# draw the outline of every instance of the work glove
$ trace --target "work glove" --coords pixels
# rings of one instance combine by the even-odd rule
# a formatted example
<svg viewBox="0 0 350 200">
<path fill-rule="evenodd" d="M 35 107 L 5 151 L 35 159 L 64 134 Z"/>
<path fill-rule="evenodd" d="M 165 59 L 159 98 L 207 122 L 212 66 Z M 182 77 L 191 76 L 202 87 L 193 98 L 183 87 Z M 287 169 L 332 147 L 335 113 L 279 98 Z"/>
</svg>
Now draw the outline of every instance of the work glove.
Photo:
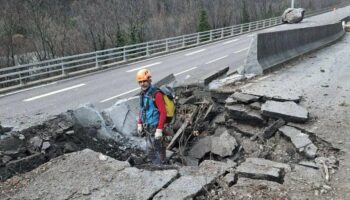
<svg viewBox="0 0 350 200">
<path fill-rule="evenodd" d="M 163 129 L 156 129 L 155 135 L 155 139 L 157 140 L 161 139 L 163 135 L 162 130 Z"/>
<path fill-rule="evenodd" d="M 142 133 L 143 129 L 142 124 L 137 124 L 137 132 L 141 137 L 142 135 Z"/>
</svg>

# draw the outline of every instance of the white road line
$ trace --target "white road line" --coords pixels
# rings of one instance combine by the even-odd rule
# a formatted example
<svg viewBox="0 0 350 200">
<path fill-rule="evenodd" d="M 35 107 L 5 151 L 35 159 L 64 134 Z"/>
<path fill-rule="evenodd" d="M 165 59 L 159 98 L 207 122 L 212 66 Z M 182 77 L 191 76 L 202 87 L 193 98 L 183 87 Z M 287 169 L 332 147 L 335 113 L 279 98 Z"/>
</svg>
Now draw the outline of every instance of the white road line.
<svg viewBox="0 0 350 200">
<path fill-rule="evenodd" d="M 198 67 L 194 67 L 189 69 L 188 69 L 184 71 L 174 74 L 174 76 L 177 76 L 192 70 L 196 69 Z"/>
<path fill-rule="evenodd" d="M 246 49 L 242 49 L 233 53 L 237 54 L 240 53 L 244 51 L 246 51 L 250 48 L 244 48 Z"/>
<path fill-rule="evenodd" d="M 251 35 L 247 35 L 246 37 L 252 37 L 256 34 L 249 34 Z"/>
<path fill-rule="evenodd" d="M 131 72 L 136 71 L 141 69 L 146 68 L 157 65 L 161 64 L 163 62 L 158 62 L 150 64 L 137 68 L 126 71 L 127 72 Z"/>
<path fill-rule="evenodd" d="M 34 100 L 45 97 L 56 94 L 70 90 L 80 87 L 87 85 L 85 84 L 81 84 L 73 86 L 70 87 L 55 91 L 41 95 L 34 97 L 23 100 L 25 102 L 33 101 Z"/>
<path fill-rule="evenodd" d="M 54 82 L 46 84 L 33 87 L 29 88 L 16 91 L 7 93 L 6 94 L 0 95 L 0 97 L 3 97 L 15 94 L 22 92 L 23 92 L 39 88 L 44 87 L 50 85 L 56 84 L 58 82 Z"/>
<path fill-rule="evenodd" d="M 141 88 L 136 88 L 131 90 L 117 95 L 103 100 L 99 102 L 102 103 L 103 103 L 114 99 L 127 94 L 131 93 L 140 89 Z"/>
<path fill-rule="evenodd" d="M 227 44 L 235 42 L 239 40 L 240 39 L 236 39 L 228 41 L 227 41 L 223 43 L 224 45 Z"/>
<path fill-rule="evenodd" d="M 185 56 L 188 56 L 193 55 L 204 51 L 207 49 L 201 49 L 199 50 L 185 54 Z"/>
<path fill-rule="evenodd" d="M 227 57 L 227 55 L 224 56 L 213 60 L 212 60 L 204 64 L 210 64 L 214 62 L 218 61 Z"/>
</svg>

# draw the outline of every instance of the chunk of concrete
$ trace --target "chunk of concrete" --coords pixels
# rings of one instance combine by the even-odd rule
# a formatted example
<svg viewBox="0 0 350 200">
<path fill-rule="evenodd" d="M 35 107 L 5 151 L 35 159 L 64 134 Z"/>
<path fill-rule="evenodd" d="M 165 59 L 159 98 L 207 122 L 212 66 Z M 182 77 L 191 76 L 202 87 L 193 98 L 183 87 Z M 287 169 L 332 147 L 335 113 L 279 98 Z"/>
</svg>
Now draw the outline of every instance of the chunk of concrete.
<svg viewBox="0 0 350 200">
<path fill-rule="evenodd" d="M 252 163 L 256 165 L 271 167 L 283 169 L 286 172 L 290 172 L 291 170 L 291 169 L 290 165 L 283 163 L 273 161 L 260 158 L 246 158 L 246 161 L 244 162 L 251 163 Z"/>
<path fill-rule="evenodd" d="M 35 136 L 29 140 L 29 146 L 30 144 L 29 148 L 35 151 L 39 151 L 41 148 L 43 142 L 43 138 L 42 140 L 39 136 Z"/>
<path fill-rule="evenodd" d="M 227 130 L 224 132 L 219 136 L 212 136 L 211 143 L 211 152 L 222 157 L 230 156 L 233 154 L 233 150 L 238 146 L 238 144 L 235 138 L 229 134 Z"/>
<path fill-rule="evenodd" d="M 130 136 L 135 136 L 137 135 L 136 126 L 136 121 L 138 114 L 137 114 L 140 106 L 139 99 L 138 95 L 134 97 L 123 100 L 117 102 L 111 107 L 107 109 L 102 112 L 103 117 L 106 119 L 107 124 L 111 126 L 116 129 L 116 131 L 123 134 L 123 135 Z"/>
<path fill-rule="evenodd" d="M 285 136 L 289 138 L 295 147 L 295 148 L 299 149 L 305 147 L 310 144 L 312 143 L 312 142 L 307 135 L 303 133 L 299 130 L 293 127 L 288 126 L 284 126 L 280 128 L 279 127 L 279 131 Z"/>
<path fill-rule="evenodd" d="M 262 109 L 262 114 L 268 117 L 277 118 L 281 118 L 285 120 L 285 121 L 298 122 L 303 122 L 307 121 L 308 117 L 308 111 L 304 108 L 298 105 L 294 102 L 284 102 L 270 101 L 266 101 L 262 106 L 261 111 Z"/>
<path fill-rule="evenodd" d="M 236 92 L 229 97 L 231 97 L 235 99 L 240 102 L 248 104 L 254 102 L 258 101 L 260 98 L 259 96 L 255 96 L 255 95 L 248 94 L 237 92 Z"/>
<path fill-rule="evenodd" d="M 214 183 L 215 177 L 210 175 L 206 176 L 183 176 L 176 180 L 167 187 L 155 195 L 153 199 L 158 200 L 164 199 L 165 200 L 174 200 L 191 199 L 209 185 Z"/>
<path fill-rule="evenodd" d="M 207 187 L 214 183 L 217 177 L 222 175 L 232 168 L 237 164 L 233 163 L 226 163 L 217 161 L 209 160 L 205 160 L 200 164 L 199 168 L 185 167 L 182 171 L 180 168 L 180 173 L 184 175 L 179 178 L 172 183 L 166 188 L 159 192 L 153 199 L 190 199 Z"/>
<path fill-rule="evenodd" d="M 257 110 L 261 110 L 261 103 L 259 102 L 253 102 L 255 103 L 251 103 L 250 106 L 252 109 Z"/>
<path fill-rule="evenodd" d="M 317 146 L 316 147 L 313 143 L 308 145 L 302 150 L 304 152 L 305 156 L 312 159 L 316 157 L 318 149 Z"/>
<path fill-rule="evenodd" d="M 73 117 L 75 120 L 76 124 L 84 129 L 86 129 L 86 131 L 81 131 L 85 134 L 91 134 L 88 136 L 92 137 L 96 137 L 100 139 L 113 139 L 114 137 L 111 133 L 107 131 L 105 122 L 103 118 L 100 114 L 94 107 L 93 105 L 89 104 L 85 105 L 83 105 L 77 109 L 72 112 Z"/>
<path fill-rule="evenodd" d="M 195 158 L 200 159 L 205 156 L 205 154 L 209 153 L 211 150 L 211 138 L 209 137 L 205 137 L 203 138 L 202 138 L 196 142 L 189 152 L 189 156 Z"/>
<path fill-rule="evenodd" d="M 266 122 L 259 112 L 255 110 L 253 110 L 248 106 L 240 104 L 235 104 L 237 105 L 226 105 L 225 107 L 227 112 L 231 118 L 250 124 L 260 125 L 264 125 Z"/>
<path fill-rule="evenodd" d="M 237 167 L 236 172 L 237 173 L 239 177 L 243 177 L 255 179 L 260 179 L 274 181 L 279 183 L 283 183 L 284 171 L 283 169 L 270 166 L 262 165 L 258 165 L 253 163 L 247 162 L 243 163 Z"/>
</svg>

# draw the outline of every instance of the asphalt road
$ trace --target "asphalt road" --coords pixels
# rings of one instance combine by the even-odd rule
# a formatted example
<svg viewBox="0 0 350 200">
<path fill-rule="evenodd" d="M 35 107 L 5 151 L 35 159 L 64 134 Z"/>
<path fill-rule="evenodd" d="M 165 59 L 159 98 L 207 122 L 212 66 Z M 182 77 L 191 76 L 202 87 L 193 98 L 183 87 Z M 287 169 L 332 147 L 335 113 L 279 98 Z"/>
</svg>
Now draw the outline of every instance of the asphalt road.
<svg viewBox="0 0 350 200">
<path fill-rule="evenodd" d="M 247 54 L 248 48 L 252 37 L 252 33 L 220 41 L 206 45 L 181 51 L 158 57 L 129 64 L 117 69 L 111 69 L 91 74 L 64 80 L 40 86 L 3 95 L 0 95 L 0 122 L 4 125 L 19 127 L 21 129 L 44 120 L 49 116 L 56 115 L 70 109 L 76 108 L 82 104 L 90 103 L 100 110 L 112 106 L 118 99 L 128 97 L 134 94 L 138 90 L 138 85 L 135 80 L 135 75 L 138 69 L 143 68 L 149 68 L 152 72 L 154 82 L 174 72 L 178 80 L 198 78 L 216 69 L 229 66 L 231 70 L 235 69 L 242 65 Z M 349 13 L 350 7 L 347 7 L 336 12 L 329 13 L 306 19 L 301 23 L 306 27 L 314 25 L 318 25 L 320 21 L 325 22 L 331 18 L 334 20 L 341 19 L 345 13 Z M 283 25 L 271 28 L 263 31 L 274 31 L 284 29 L 293 28 L 295 25 Z"/>
<path fill-rule="evenodd" d="M 0 121 L 3 125 L 14 126 L 21 124 L 30 124 L 44 120 L 49 116 L 56 115 L 69 109 L 73 109 L 82 104 L 90 103 L 100 110 L 111 106 L 119 99 L 134 95 L 139 89 L 135 79 L 135 75 L 139 68 L 147 68 L 151 70 L 153 76 L 153 80 L 156 81 L 172 73 L 180 80 L 191 78 L 198 78 L 214 70 L 229 66 L 232 70 L 242 65 L 246 56 L 252 34 L 224 40 L 198 47 L 138 62 L 132 63 L 120 68 L 107 70 L 91 74 L 60 81 L 0 96 Z"/>
</svg>

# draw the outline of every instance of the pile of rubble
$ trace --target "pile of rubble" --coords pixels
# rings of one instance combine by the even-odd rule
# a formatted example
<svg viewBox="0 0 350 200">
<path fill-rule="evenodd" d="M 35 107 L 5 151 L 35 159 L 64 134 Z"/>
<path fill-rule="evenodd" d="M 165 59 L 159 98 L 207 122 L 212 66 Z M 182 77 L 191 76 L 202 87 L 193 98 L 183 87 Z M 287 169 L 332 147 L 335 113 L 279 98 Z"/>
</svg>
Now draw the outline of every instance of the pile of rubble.
<svg viewBox="0 0 350 200">
<path fill-rule="evenodd" d="M 100 113 L 88 104 L 75 110 L 69 111 L 47 121 L 43 124 L 18 132 L 0 126 L 0 177 L 4 184 L 0 185 L 3 191 L 9 191 L 12 181 L 19 178 L 14 175 L 32 170 L 39 166 L 38 170 L 44 166 L 46 173 L 37 173 L 38 176 L 61 176 L 53 172 L 59 168 L 70 175 L 61 177 L 75 177 L 78 181 L 89 182 L 82 178 L 91 171 L 102 170 L 95 164 L 107 160 L 108 169 L 113 168 L 110 172 L 114 174 L 106 183 L 98 183 L 99 189 L 79 187 L 76 191 L 62 189 L 62 194 L 56 194 L 55 187 L 46 189 L 44 193 L 31 197 L 38 198 L 48 195 L 67 195 L 71 197 L 82 198 L 87 195 L 92 198 L 115 197 L 142 199 L 182 199 L 195 197 L 199 199 L 217 199 L 232 196 L 244 199 L 248 188 L 254 188 L 253 196 L 269 199 L 273 197 L 286 198 L 289 185 L 296 184 L 294 177 L 317 183 L 316 191 L 322 192 L 323 182 L 328 181 L 337 168 L 338 163 L 336 158 L 338 151 L 330 144 L 307 131 L 299 128 L 298 123 L 307 123 L 310 119 L 308 111 L 300 105 L 301 97 L 293 98 L 286 98 L 255 93 L 242 92 L 240 86 L 248 79 L 244 76 L 235 74 L 222 79 L 211 81 L 205 81 L 201 84 L 189 84 L 176 87 L 176 114 L 173 125 L 174 136 L 167 146 L 167 161 L 169 165 L 163 166 L 152 166 L 145 154 L 145 141 L 136 134 L 136 118 L 139 106 L 139 98 L 135 97 L 123 100 Z M 141 176 L 140 183 L 134 186 L 141 190 L 140 196 L 129 190 L 130 184 L 115 185 L 111 183 L 120 182 L 131 183 L 136 175 Z M 68 160 L 77 161 L 76 167 L 83 163 L 92 167 L 78 173 L 74 167 L 64 169 L 68 164 Z M 115 163 L 119 162 L 120 169 L 114 169 L 109 162 Z M 152 188 L 145 189 L 144 185 L 152 184 Z M 93 182 L 102 178 L 92 176 Z M 28 185 L 27 191 L 36 189 Z M 156 177 L 148 181 L 147 177 Z M 84 156 L 91 158 L 88 162 Z M 38 177 L 34 182 L 43 178 Z M 83 159 L 80 164 L 78 158 Z M 267 196 L 265 190 L 270 191 Z M 260 181 L 251 181 L 256 178 Z M 82 150 L 87 148 L 92 150 Z"/>
</svg>

